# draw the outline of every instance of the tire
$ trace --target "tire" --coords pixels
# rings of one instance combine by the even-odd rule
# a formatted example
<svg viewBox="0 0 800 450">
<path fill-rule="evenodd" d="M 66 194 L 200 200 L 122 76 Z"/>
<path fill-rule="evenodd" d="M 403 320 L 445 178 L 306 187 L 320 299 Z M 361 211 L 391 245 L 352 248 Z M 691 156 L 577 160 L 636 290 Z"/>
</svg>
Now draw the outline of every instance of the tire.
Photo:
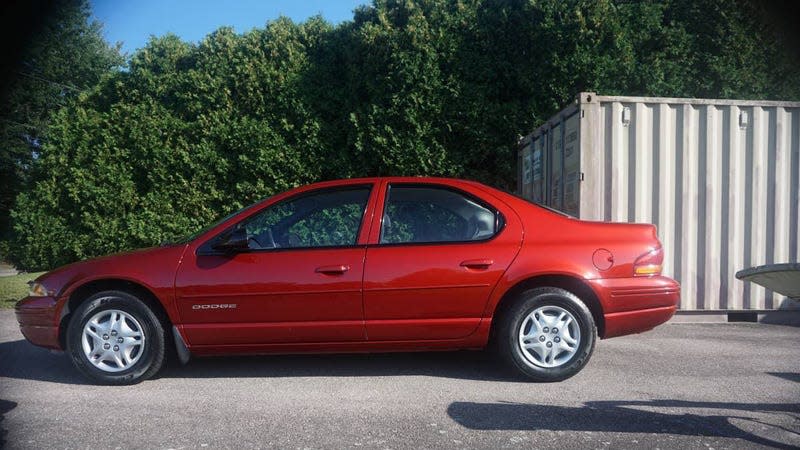
<svg viewBox="0 0 800 450">
<path fill-rule="evenodd" d="M 162 368 L 165 357 L 165 338 L 164 325 L 147 305 L 134 295 L 120 291 L 105 291 L 94 294 L 79 306 L 71 316 L 66 335 L 67 351 L 75 367 L 88 378 L 100 384 L 117 385 L 135 384 L 151 377 Z"/>
<path fill-rule="evenodd" d="M 496 337 L 499 353 L 509 366 L 518 373 L 534 381 L 547 382 L 561 381 L 571 377 L 580 371 L 588 362 L 593 352 L 597 333 L 595 324 L 591 313 L 587 307 L 577 296 L 563 289 L 551 287 L 542 287 L 523 292 L 500 319 Z M 559 322 L 555 322 L 559 317 L 563 319 Z"/>
</svg>

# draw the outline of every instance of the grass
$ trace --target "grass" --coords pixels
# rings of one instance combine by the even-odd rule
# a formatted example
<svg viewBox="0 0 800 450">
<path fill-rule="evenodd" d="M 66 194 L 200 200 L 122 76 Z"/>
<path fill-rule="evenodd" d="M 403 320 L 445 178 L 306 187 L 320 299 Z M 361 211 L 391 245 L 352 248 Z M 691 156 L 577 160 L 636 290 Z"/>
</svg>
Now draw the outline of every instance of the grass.
<svg viewBox="0 0 800 450">
<path fill-rule="evenodd" d="M 12 308 L 16 302 L 27 295 L 28 289 L 27 282 L 36 278 L 44 272 L 38 272 L 34 273 L 25 273 L 13 276 L 0 277 L 0 308 Z"/>
</svg>

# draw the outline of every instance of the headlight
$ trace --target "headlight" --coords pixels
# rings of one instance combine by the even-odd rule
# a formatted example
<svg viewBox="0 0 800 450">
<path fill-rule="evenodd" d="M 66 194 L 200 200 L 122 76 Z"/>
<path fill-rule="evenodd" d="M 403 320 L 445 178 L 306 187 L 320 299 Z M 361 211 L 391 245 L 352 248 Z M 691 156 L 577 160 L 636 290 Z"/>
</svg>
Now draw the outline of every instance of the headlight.
<svg viewBox="0 0 800 450">
<path fill-rule="evenodd" d="M 48 291 L 43 284 L 32 281 L 28 282 L 29 287 L 29 291 L 28 295 L 32 297 L 42 297 L 50 295 Z"/>
</svg>

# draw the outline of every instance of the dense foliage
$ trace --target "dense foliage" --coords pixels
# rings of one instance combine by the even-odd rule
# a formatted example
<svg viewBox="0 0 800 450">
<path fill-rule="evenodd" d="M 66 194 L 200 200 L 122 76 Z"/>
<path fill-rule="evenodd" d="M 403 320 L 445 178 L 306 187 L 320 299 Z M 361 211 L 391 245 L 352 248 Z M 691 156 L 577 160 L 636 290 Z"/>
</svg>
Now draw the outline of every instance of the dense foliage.
<svg viewBox="0 0 800 450">
<path fill-rule="evenodd" d="M 8 228 L 9 211 L 17 194 L 26 187 L 34 154 L 38 153 L 46 139 L 51 114 L 68 104 L 82 91 L 97 85 L 101 78 L 125 62 L 117 46 L 109 46 L 103 38 L 100 22 L 89 20 L 91 13 L 88 1 L 66 0 L 46 8 L 40 26 L 30 31 L 34 38 L 22 50 L 18 59 L 11 55 L 4 55 L 4 63 L 9 64 L 8 72 L 2 76 L 16 75 L 0 85 L 0 101 L 4 107 L 0 111 L 0 208 L 0 238 L 7 234 Z M 25 29 L 33 25 L 26 24 Z"/>
<path fill-rule="evenodd" d="M 514 183 L 516 141 L 585 89 L 605 94 L 788 99 L 800 99 L 800 67 L 756 4 L 723 0 L 647 2 L 551 0 L 509 1 L 379 0 L 355 11 L 353 20 L 334 26 L 317 17 L 298 24 L 283 18 L 241 35 L 223 27 L 195 45 L 171 35 L 156 38 L 132 56 L 126 70 L 110 73 L 53 116 L 45 142 L 33 167 L 34 184 L 18 197 L 13 213 L 15 261 L 25 268 L 45 268 L 86 257 L 147 245 L 188 232 L 254 200 L 310 181 L 354 176 L 416 174 L 468 177 L 509 189 Z"/>
</svg>

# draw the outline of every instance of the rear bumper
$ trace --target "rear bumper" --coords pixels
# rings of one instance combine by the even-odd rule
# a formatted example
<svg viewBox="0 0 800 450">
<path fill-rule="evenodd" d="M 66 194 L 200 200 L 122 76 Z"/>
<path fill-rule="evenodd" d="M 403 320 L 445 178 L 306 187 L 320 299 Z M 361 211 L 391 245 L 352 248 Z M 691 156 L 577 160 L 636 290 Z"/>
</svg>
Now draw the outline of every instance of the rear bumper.
<svg viewBox="0 0 800 450">
<path fill-rule="evenodd" d="M 643 332 L 652 329 L 657 326 L 666 322 L 675 314 L 677 306 L 666 306 L 668 307 L 653 308 L 642 310 L 629 311 L 609 314 L 605 314 L 605 332 L 603 337 L 607 338 Z"/>
<path fill-rule="evenodd" d="M 605 325 L 604 332 L 602 337 L 607 338 L 646 331 L 669 320 L 674 315 L 680 300 L 680 285 L 673 279 L 662 276 L 647 277 L 621 278 L 591 280 L 590 283 L 597 294 L 603 307 Z"/>
<path fill-rule="evenodd" d="M 24 337 L 33 344 L 47 348 L 61 350 L 61 346 L 59 340 L 58 304 L 57 299 L 50 297 L 26 297 L 18 302 L 15 306 L 16 317 L 21 331 Z"/>
</svg>

